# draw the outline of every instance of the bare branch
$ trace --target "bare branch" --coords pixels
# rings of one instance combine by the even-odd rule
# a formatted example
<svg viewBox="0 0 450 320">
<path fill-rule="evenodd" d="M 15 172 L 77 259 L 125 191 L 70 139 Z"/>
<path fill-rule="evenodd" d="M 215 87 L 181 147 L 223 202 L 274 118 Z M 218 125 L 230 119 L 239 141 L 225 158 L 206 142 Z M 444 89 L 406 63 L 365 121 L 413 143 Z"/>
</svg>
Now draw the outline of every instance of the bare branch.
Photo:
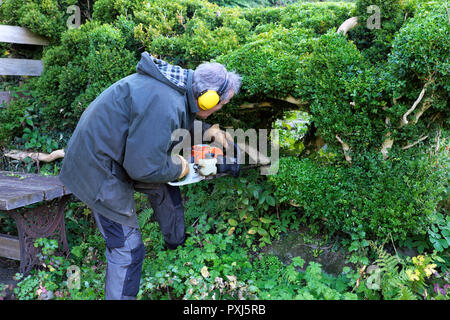
<svg viewBox="0 0 450 320">
<path fill-rule="evenodd" d="M 345 35 L 351 30 L 358 26 L 359 25 L 358 21 L 358 17 L 354 17 L 347 19 L 339 28 L 336 33 L 341 33 L 341 32 Z"/>
<path fill-rule="evenodd" d="M 417 123 L 419 119 L 423 114 L 423 113 L 431 107 L 431 102 L 434 100 L 431 98 L 427 99 L 426 100 L 423 104 L 421 108 L 416 114 L 413 123 L 415 124 Z"/>
<path fill-rule="evenodd" d="M 350 149 L 349 145 L 342 141 L 342 139 L 337 135 L 336 134 L 336 139 L 341 143 L 344 154 L 347 162 L 351 163 L 352 159 L 348 152 Z"/>
<path fill-rule="evenodd" d="M 60 150 L 53 151 L 53 152 L 49 154 L 36 152 L 23 151 L 15 150 L 10 151 L 4 154 L 7 158 L 8 157 L 18 160 L 22 160 L 21 161 L 28 157 L 35 161 L 47 162 L 51 162 L 57 159 L 62 158 L 65 156 L 64 149 L 60 149 Z"/>
<path fill-rule="evenodd" d="M 253 160 L 255 164 L 258 164 L 267 165 L 271 163 L 271 161 L 269 158 L 247 143 L 242 143 L 238 141 L 237 143 L 236 143 L 241 150 L 243 152 L 247 153 L 252 160 Z"/>
<path fill-rule="evenodd" d="M 426 91 L 426 87 L 428 84 L 427 82 L 423 88 L 417 99 L 414 103 L 412 107 L 402 116 L 402 119 L 400 124 L 400 128 L 408 124 L 407 116 L 414 111 L 420 102 L 421 102 Z"/>
<path fill-rule="evenodd" d="M 390 126 L 391 122 L 390 124 L 390 118 L 388 117 L 386 117 L 385 122 L 386 126 Z"/>
<path fill-rule="evenodd" d="M 441 131 L 440 129 L 438 132 L 438 134 L 436 138 L 437 142 L 436 144 L 435 153 L 437 153 L 439 149 L 440 145 L 440 141 Z"/>
<path fill-rule="evenodd" d="M 239 106 L 240 109 L 251 109 L 269 107 L 273 107 L 274 102 L 264 101 L 266 102 L 247 102 Z M 310 103 L 295 98 L 291 96 L 288 96 L 284 98 L 272 98 L 272 99 L 280 101 L 287 102 L 296 106 L 300 108 L 299 109 L 303 110 L 302 106 L 303 107 L 306 106 Z"/>
<path fill-rule="evenodd" d="M 250 109 L 260 107 L 269 107 L 273 105 L 269 102 L 260 102 L 258 103 L 246 103 L 242 104 L 239 108 L 242 109 Z"/>
<path fill-rule="evenodd" d="M 428 135 L 421 137 L 420 139 L 413 143 L 402 148 L 404 150 L 406 150 L 416 145 L 422 141 L 428 138 Z"/>
<path fill-rule="evenodd" d="M 386 160 L 388 156 L 388 149 L 391 149 L 394 142 L 394 141 L 395 140 L 390 138 L 391 134 L 389 131 L 386 135 L 386 138 L 383 143 L 381 148 L 381 152 L 383 155 L 383 159 Z"/>
<path fill-rule="evenodd" d="M 309 104 L 305 102 L 295 98 L 291 96 L 288 96 L 288 97 L 281 99 L 280 100 L 293 104 L 298 105 L 300 105 Z"/>
</svg>

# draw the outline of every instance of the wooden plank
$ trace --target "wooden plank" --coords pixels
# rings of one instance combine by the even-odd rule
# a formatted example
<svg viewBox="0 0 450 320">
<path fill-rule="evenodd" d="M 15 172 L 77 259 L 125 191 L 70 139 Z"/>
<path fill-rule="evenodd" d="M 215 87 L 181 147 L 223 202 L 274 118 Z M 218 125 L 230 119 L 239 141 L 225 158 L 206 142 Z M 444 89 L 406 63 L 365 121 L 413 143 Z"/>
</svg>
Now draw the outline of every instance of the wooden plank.
<svg viewBox="0 0 450 320">
<path fill-rule="evenodd" d="M 13 43 L 22 44 L 37 45 L 41 45 L 45 46 L 49 44 L 49 40 L 30 31 L 29 29 L 21 27 L 5 25 L 0 25 L 0 42 Z"/>
<path fill-rule="evenodd" d="M 0 210 L 10 210 L 41 201 L 48 201 L 66 195 L 71 194 L 70 190 L 64 187 L 58 176 L 44 176 L 33 174 L 28 174 L 0 171 Z"/>
<path fill-rule="evenodd" d="M 34 174 L 18 173 L 4 171 L 0 171 L 0 181 L 4 181 L 12 184 L 13 185 L 20 185 L 41 186 L 46 189 L 56 187 L 64 187 L 63 183 L 60 181 L 58 176 L 47 176 Z"/>
<path fill-rule="evenodd" d="M 19 238 L 6 235 L 0 235 L 0 256 L 3 257 L 16 260 L 20 260 L 20 244 L 18 239 Z"/>
<path fill-rule="evenodd" d="M 63 187 L 59 186 L 55 186 L 38 184 L 31 184 L 27 183 L 17 184 L 13 184 L 7 181 L 0 180 L 0 190 L 4 189 L 17 190 L 19 189 L 24 190 L 29 190 L 28 192 L 31 194 L 42 192 L 45 200 L 47 201 L 63 196 L 64 192 Z M 2 195 L 0 195 L 0 198 L 2 198 Z"/>
<path fill-rule="evenodd" d="M 40 76 L 43 71 L 43 63 L 41 60 L 19 59 L 0 58 L 0 75 L 21 76 Z"/>
<path fill-rule="evenodd" d="M 10 210 L 22 207 L 28 205 L 43 201 L 44 199 L 44 192 L 32 192 L 28 189 L 22 188 L 18 188 L 12 189 L 9 187 L 0 187 L 0 210 Z"/>
<path fill-rule="evenodd" d="M 10 171 L 0 171 L 0 180 L 4 180 L 8 181 L 10 180 L 15 181 L 19 181 L 23 182 L 24 181 L 28 183 L 39 183 L 63 187 L 65 185 L 60 181 L 59 176 L 51 175 L 43 175 L 27 173 L 14 172 Z"/>
<path fill-rule="evenodd" d="M 7 104 L 11 101 L 11 92 L 9 91 L 0 91 L 0 106 L 1 108 L 2 104 L 6 105 Z"/>
</svg>

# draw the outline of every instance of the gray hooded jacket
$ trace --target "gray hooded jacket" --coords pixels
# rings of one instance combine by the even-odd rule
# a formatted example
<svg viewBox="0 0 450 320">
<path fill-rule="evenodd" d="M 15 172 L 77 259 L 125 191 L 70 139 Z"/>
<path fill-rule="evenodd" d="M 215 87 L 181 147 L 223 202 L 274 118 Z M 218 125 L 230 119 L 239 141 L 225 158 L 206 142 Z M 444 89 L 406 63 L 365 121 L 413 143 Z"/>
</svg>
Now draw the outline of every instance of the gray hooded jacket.
<svg viewBox="0 0 450 320">
<path fill-rule="evenodd" d="M 71 138 L 66 149 L 60 179 L 74 195 L 95 211 L 116 222 L 133 227 L 138 227 L 134 197 L 134 181 L 149 183 L 162 183 L 176 180 L 181 173 L 182 167 L 179 159 L 170 155 L 172 149 L 177 142 L 171 141 L 171 133 L 178 128 L 191 130 L 198 107 L 192 92 L 192 82 L 193 70 L 187 70 L 187 79 L 186 86 L 177 86 L 162 73 L 148 53 L 144 52 L 137 66 L 137 72 L 114 83 L 96 98 L 83 113 Z"/>
</svg>

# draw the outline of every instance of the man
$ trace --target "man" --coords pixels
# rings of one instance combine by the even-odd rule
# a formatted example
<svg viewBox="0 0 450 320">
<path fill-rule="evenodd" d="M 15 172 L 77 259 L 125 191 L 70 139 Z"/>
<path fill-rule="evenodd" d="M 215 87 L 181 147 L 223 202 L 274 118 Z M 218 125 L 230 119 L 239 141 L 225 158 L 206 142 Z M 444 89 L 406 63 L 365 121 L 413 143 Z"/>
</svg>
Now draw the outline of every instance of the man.
<svg viewBox="0 0 450 320">
<path fill-rule="evenodd" d="M 185 242 L 184 210 L 179 188 L 166 184 L 185 176 L 189 171 L 188 161 L 179 155 L 170 155 L 176 142 L 171 140 L 171 133 L 177 129 L 191 130 L 196 116 L 204 119 L 221 108 L 240 90 L 241 78 L 236 73 L 227 71 L 224 66 L 217 63 L 204 63 L 194 71 L 171 65 L 144 52 L 137 66 L 137 72 L 116 82 L 97 97 L 83 113 L 67 147 L 60 178 L 71 192 L 91 208 L 98 227 L 106 243 L 107 271 L 105 285 L 105 299 L 135 299 L 138 292 L 145 250 L 139 229 L 134 200 L 134 182 L 149 183 L 154 187 L 138 191 L 147 193 L 168 249 L 174 249 Z M 214 137 L 214 142 L 226 146 L 226 134 L 216 125 L 212 126 L 202 123 L 205 136 Z"/>
</svg>

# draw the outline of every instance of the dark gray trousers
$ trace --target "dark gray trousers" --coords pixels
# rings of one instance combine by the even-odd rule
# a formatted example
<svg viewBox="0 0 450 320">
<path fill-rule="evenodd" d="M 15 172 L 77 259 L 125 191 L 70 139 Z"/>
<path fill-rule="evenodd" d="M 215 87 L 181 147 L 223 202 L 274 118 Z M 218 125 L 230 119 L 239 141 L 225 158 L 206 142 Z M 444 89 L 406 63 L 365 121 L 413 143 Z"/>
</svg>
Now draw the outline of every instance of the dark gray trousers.
<svg viewBox="0 0 450 320">
<path fill-rule="evenodd" d="M 105 299 L 110 300 L 130 300 L 135 299 L 138 293 L 139 289 L 143 260 L 145 256 L 145 250 L 139 229 L 126 226 L 110 220 L 100 214 L 93 212 L 96 223 L 99 230 L 106 242 L 106 253 L 107 267 L 105 283 Z M 181 193 L 179 188 L 165 184 L 156 184 L 149 188 L 136 190 L 147 195 L 154 212 L 154 216 L 159 225 L 166 244 L 169 249 L 174 249 L 185 242 L 185 233 L 184 210 L 181 198 Z"/>
</svg>

